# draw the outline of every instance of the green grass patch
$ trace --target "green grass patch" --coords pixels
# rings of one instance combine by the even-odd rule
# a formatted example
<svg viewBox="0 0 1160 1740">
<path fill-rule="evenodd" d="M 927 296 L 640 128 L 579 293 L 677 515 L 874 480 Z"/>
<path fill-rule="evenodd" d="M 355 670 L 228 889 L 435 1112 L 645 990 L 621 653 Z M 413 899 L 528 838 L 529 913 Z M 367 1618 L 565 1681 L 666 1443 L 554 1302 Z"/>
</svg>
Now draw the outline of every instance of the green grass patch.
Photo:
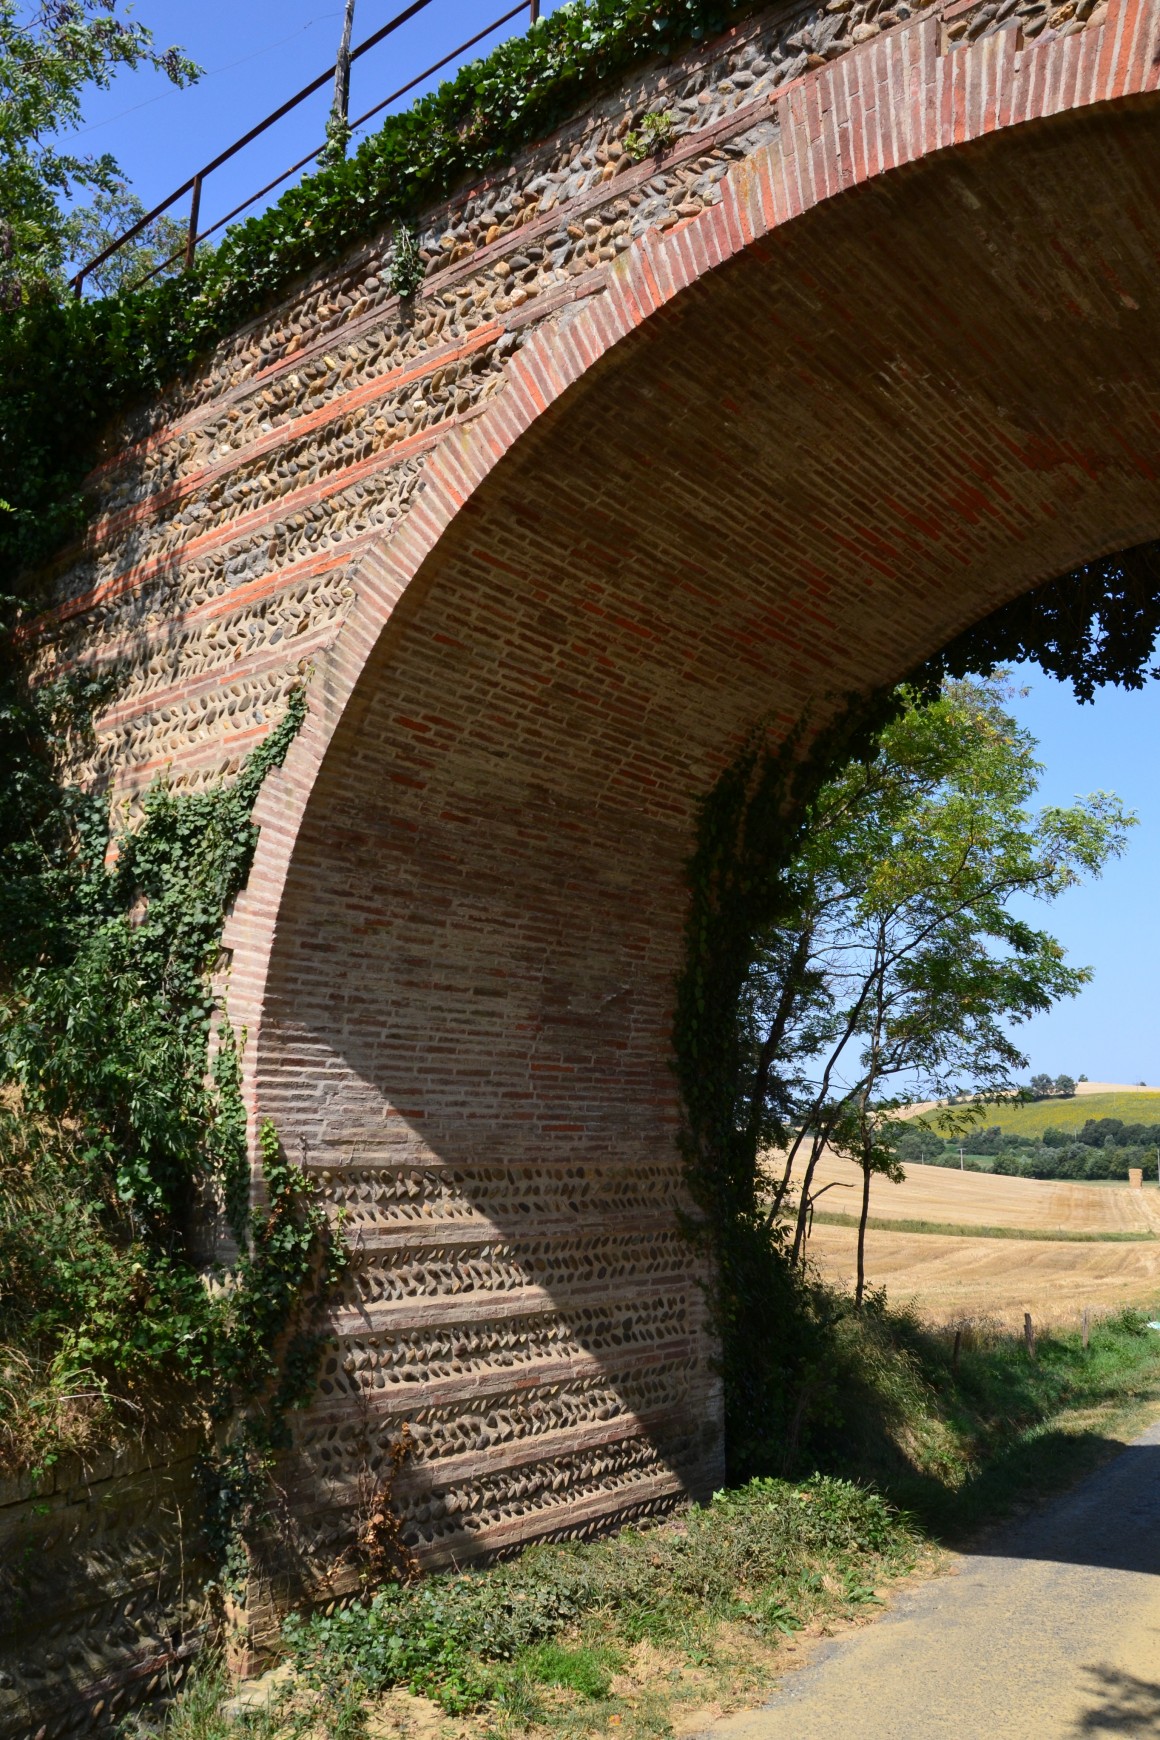
<svg viewBox="0 0 1160 1740">
<path fill-rule="evenodd" d="M 1029 1358 L 1021 1338 L 980 1325 L 964 1325 L 957 1368 L 953 1363 L 953 1333 L 922 1325 L 913 1315 L 879 1308 L 856 1320 L 851 1312 L 834 1324 L 834 1385 L 845 1393 L 827 1402 L 840 1408 L 840 1420 L 816 1435 L 816 1461 L 851 1466 L 905 1508 L 929 1537 L 950 1543 L 1081 1476 L 1118 1447 L 1123 1433 L 1134 1431 L 1147 1411 L 1160 1405 L 1160 1334 L 1149 1329 L 1145 1314 L 1131 1309 L 1094 1323 L 1087 1350 L 1079 1333 L 1041 1333 L 1035 1359 Z"/>
<path fill-rule="evenodd" d="M 990 1239 L 1004 1239 L 1072 1243 L 1111 1242 L 1153 1242 L 1156 1235 L 1144 1230 L 1074 1231 L 1038 1228 L 1029 1229 L 1001 1226 L 971 1225 L 915 1219 L 895 1219 L 871 1216 L 866 1223 L 869 1229 L 881 1231 Z M 857 1228 L 858 1216 L 835 1211 L 816 1211 L 814 1217 L 815 1224 Z"/>
<path fill-rule="evenodd" d="M 508 1698 L 520 1679 L 572 1690 L 587 1700 L 607 1699 L 617 1662 L 642 1640 L 683 1657 L 710 1652 L 713 1628 L 728 1621 L 766 1639 L 818 1616 L 859 1605 L 876 1582 L 912 1564 L 920 1543 L 911 1525 L 881 1495 L 834 1476 L 816 1475 L 803 1482 L 760 1478 L 671 1523 L 622 1531 L 614 1540 L 534 1547 L 513 1564 L 430 1578 L 412 1586 L 383 1588 L 366 1604 L 288 1621 L 284 1636 L 302 1675 L 312 1685 L 360 1682 L 369 1694 L 397 1685 L 431 1698 L 452 1714 Z"/>
<path fill-rule="evenodd" d="M 540 1644 L 525 1654 L 518 1664 L 528 1678 L 546 1685 L 572 1689 L 591 1701 L 607 1699 L 611 1694 L 613 1674 L 623 1661 L 623 1653 L 609 1649 L 589 1646 L 567 1647 L 551 1639 Z"/>
</svg>

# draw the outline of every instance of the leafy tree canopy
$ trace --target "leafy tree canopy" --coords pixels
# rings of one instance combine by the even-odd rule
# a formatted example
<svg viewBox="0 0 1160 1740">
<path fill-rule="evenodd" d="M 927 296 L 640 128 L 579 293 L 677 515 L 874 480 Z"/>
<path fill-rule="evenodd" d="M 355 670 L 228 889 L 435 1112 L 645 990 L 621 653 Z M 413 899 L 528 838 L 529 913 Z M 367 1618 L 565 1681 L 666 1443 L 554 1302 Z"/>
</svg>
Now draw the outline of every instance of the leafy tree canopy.
<svg viewBox="0 0 1160 1740">
<path fill-rule="evenodd" d="M 98 235 L 117 234 L 123 217 L 131 224 L 140 213 L 112 154 L 84 155 L 65 148 L 60 137 L 81 126 L 85 91 L 109 88 L 119 71 L 148 65 L 182 87 L 198 77 L 201 70 L 175 47 L 157 51 L 148 27 L 116 15 L 117 0 L 41 0 L 28 17 L 16 0 L 0 0 L 0 302 L 9 307 L 62 288 L 67 261 Z M 70 209 L 76 190 L 92 191 L 96 199 L 89 210 Z M 97 288 L 116 287 L 111 278 Z"/>
<path fill-rule="evenodd" d="M 1100 792 L 1066 807 L 1031 808 L 1039 773 L 1034 741 L 1009 715 L 1002 680 L 950 682 L 932 705 L 910 704 L 885 728 L 873 757 L 853 761 L 822 786 L 812 803 L 796 861 L 788 870 L 794 905 L 764 939 L 753 964 L 743 1013 L 754 1070 L 750 1114 L 760 1138 L 785 1152 L 774 1210 L 788 1201 L 796 1163 L 803 1158 L 794 1239 L 795 1256 L 805 1236 L 814 1166 L 826 1143 L 862 1163 L 866 1196 L 871 1171 L 891 1172 L 897 1131 L 889 1117 L 899 1095 L 954 1099 L 964 1092 L 989 1098 L 1015 1091 L 1014 1072 L 1026 1066 L 1010 1029 L 1086 984 L 1091 970 L 1069 965 L 1057 940 L 1015 910 L 1028 897 L 1047 903 L 1123 851 L 1133 819 L 1114 796 Z M 981 1115 L 969 1101 L 962 1116 Z"/>
</svg>

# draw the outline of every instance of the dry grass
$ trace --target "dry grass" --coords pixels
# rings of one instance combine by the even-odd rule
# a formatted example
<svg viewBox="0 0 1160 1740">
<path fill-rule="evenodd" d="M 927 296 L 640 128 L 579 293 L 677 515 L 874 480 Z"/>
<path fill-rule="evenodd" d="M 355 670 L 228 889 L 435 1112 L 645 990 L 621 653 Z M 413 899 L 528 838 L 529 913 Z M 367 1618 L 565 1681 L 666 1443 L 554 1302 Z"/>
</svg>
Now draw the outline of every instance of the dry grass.
<svg viewBox="0 0 1160 1740">
<path fill-rule="evenodd" d="M 1015 1178 L 933 1166 L 907 1165 L 905 1182 L 897 1186 L 877 1177 L 871 1187 L 871 1214 L 879 1218 L 917 1220 L 956 1224 L 1095 1233 L 1160 1231 L 1160 1191 L 1155 1186 L 1136 1192 L 1123 1183 L 1090 1184 Z M 856 1214 L 860 1205 L 860 1174 L 850 1162 L 824 1156 L 819 1164 L 815 1184 L 833 1184 L 817 1205 L 831 1211 Z"/>
<path fill-rule="evenodd" d="M 1128 1304 L 1150 1309 L 1160 1292 L 1160 1243 L 1067 1243 L 980 1239 L 870 1231 L 867 1235 L 867 1272 L 870 1285 L 885 1288 L 893 1305 L 912 1303 L 924 1319 L 939 1324 L 983 1315 L 1014 1331 L 1028 1309 L 1038 1325 L 1074 1326 L 1085 1307 L 1106 1313 Z M 855 1275 L 855 1231 L 842 1227 L 818 1226 L 810 1243 L 810 1255 L 826 1280 L 849 1287 Z"/>
<path fill-rule="evenodd" d="M 1088 1233 L 1087 1242 L 1000 1239 L 870 1229 L 867 1235 L 867 1277 L 873 1287 L 884 1287 L 893 1305 L 912 1303 L 924 1319 L 941 1324 L 985 1315 L 1015 1330 L 1029 1309 L 1038 1324 L 1074 1325 L 1085 1307 L 1104 1313 L 1128 1305 L 1150 1307 L 1160 1292 L 1160 1242 L 1094 1242 L 1091 1233 L 1160 1232 L 1160 1190 L 1132 1191 L 1127 1185 L 1088 1185 L 1014 1178 L 911 1165 L 903 1185 L 876 1178 L 871 1190 L 871 1212 L 878 1218 L 1045 1231 Z M 855 1273 L 855 1229 L 846 1226 L 818 1225 L 809 1244 L 812 1259 L 826 1280 L 848 1287 Z M 840 1212 L 857 1211 L 859 1190 L 840 1188 L 859 1179 L 850 1163 L 826 1158 L 819 1164 L 819 1182 L 837 1185 L 822 1197 L 820 1206 Z"/>
</svg>

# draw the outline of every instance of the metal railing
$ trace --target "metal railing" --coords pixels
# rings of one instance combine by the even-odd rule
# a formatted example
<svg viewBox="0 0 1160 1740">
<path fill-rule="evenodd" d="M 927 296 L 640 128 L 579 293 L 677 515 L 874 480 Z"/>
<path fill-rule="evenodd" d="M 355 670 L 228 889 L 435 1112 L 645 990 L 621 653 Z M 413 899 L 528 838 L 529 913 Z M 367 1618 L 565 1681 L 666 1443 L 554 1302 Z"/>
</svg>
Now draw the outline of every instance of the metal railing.
<svg viewBox="0 0 1160 1740">
<path fill-rule="evenodd" d="M 80 298 L 87 277 L 131 242 L 188 193 L 191 200 L 183 245 L 136 281 L 131 288 L 138 288 L 182 259 L 186 270 L 192 264 L 197 246 L 314 161 L 327 146 L 326 140 L 204 230 L 199 230 L 202 190 L 207 177 L 294 109 L 334 79 L 335 67 L 333 62 L 327 69 L 202 167 L 163 200 L 82 267 L 71 280 L 74 297 Z M 352 134 L 368 121 L 521 14 L 527 14 L 531 25 L 539 19 L 541 0 L 518 0 L 510 9 L 346 125 Z M 415 0 L 349 52 L 352 64 L 429 6 L 434 0 Z"/>
</svg>

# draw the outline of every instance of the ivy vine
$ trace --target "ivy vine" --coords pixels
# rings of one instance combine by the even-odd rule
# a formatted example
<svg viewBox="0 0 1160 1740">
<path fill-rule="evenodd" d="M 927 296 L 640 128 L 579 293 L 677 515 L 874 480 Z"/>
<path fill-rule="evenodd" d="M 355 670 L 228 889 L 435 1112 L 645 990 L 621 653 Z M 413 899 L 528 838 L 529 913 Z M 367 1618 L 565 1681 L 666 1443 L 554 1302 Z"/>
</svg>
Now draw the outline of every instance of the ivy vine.
<svg viewBox="0 0 1160 1740">
<path fill-rule="evenodd" d="M 286 1437 L 285 1415 L 308 1398 L 319 1349 L 318 1315 L 343 1263 L 343 1246 L 301 1168 L 284 1158 L 272 1126 L 261 1130 L 262 1208 L 252 1212 L 238 1037 L 215 1005 L 212 984 L 225 914 L 248 876 L 257 836 L 251 813 L 263 780 L 283 759 L 305 715 L 305 694 L 292 692 L 284 715 L 231 781 L 194 793 L 153 785 L 135 825 L 112 832 L 107 799 L 76 789 L 58 771 L 105 691 L 84 683 L 31 690 L 9 636 L 0 665 L 0 749 L 6 756 L 4 805 L 0 807 L 0 1125 L 0 1370 L 20 1380 L 0 1385 L 0 1464 L 43 1469 L 67 1448 L 92 1448 L 149 1418 L 204 1421 L 213 1441 L 206 1460 L 211 1519 L 253 1515 L 252 1487 Z M 238 1254 L 228 1269 L 207 1267 L 198 1242 L 216 1202 L 230 1225 Z M 214 1537 L 224 1561 L 238 1544 Z"/>
</svg>

